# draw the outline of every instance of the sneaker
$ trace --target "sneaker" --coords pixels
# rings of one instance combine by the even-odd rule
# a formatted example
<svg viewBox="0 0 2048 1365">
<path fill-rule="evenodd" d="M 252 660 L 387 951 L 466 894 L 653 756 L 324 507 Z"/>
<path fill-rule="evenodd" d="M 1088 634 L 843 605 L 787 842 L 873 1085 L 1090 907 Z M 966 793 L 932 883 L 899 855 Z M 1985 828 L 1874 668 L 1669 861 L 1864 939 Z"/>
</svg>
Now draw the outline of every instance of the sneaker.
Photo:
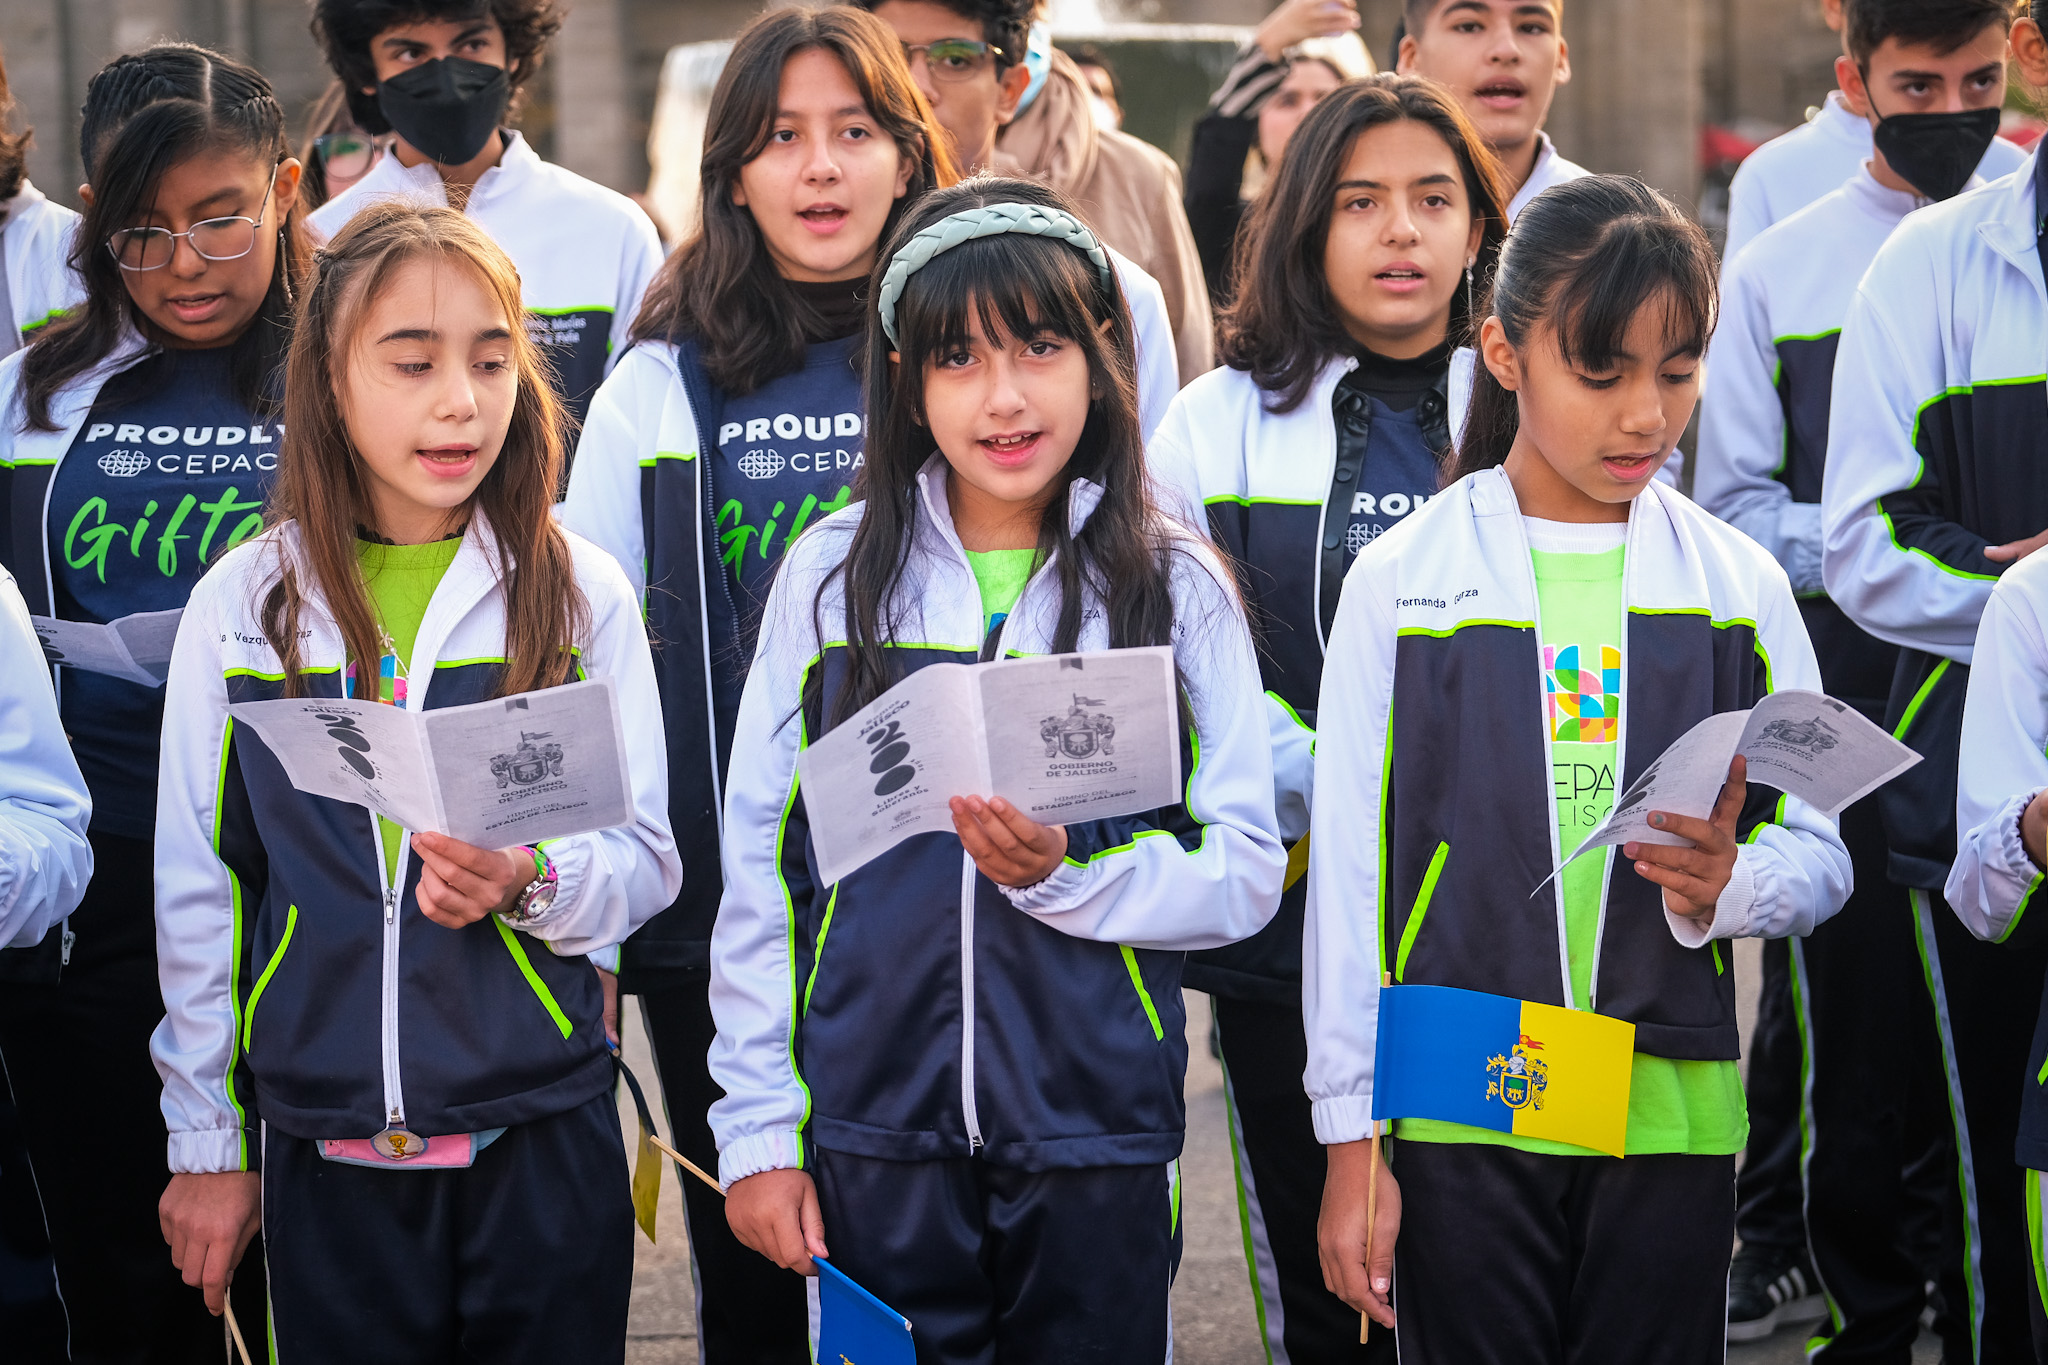
<svg viewBox="0 0 2048 1365">
<path fill-rule="evenodd" d="M 1729 1342 L 1755 1341 L 1768 1336 L 1781 1325 L 1823 1317 L 1827 1309 L 1808 1255 L 1803 1248 L 1795 1250 L 1745 1245 L 1735 1256 L 1730 1271 L 1727 1334 Z"/>
</svg>

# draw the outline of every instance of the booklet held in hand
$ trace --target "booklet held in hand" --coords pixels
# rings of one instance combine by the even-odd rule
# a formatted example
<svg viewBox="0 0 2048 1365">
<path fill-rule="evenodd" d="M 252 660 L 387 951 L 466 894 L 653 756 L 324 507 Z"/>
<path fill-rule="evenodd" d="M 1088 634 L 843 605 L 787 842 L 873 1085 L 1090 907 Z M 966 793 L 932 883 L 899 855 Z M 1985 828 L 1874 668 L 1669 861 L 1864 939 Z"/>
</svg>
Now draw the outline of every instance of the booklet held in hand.
<svg viewBox="0 0 2048 1365">
<path fill-rule="evenodd" d="M 1793 690 L 1772 694 L 1750 710 L 1718 713 L 1703 720 L 1677 739 L 1616 799 L 1611 812 L 1570 855 L 1629 841 L 1686 847 L 1691 842 L 1648 824 L 1648 815 L 1655 810 L 1704 819 L 1711 815 L 1733 759 L 1739 752 L 1747 762 L 1747 782 L 1779 789 L 1831 817 L 1921 760 L 1919 755 L 1848 705 L 1818 692 Z"/>
<path fill-rule="evenodd" d="M 183 608 L 129 615 L 107 623 L 80 622 L 33 615 L 30 620 L 50 663 L 97 672 L 153 688 L 164 685 Z"/>
<path fill-rule="evenodd" d="M 1002 797 L 1035 822 L 1052 825 L 1152 810 L 1176 801 L 1181 779 L 1174 657 L 1168 645 L 1005 660 L 976 665 L 940 664 L 920 669 L 798 754 L 797 766 L 822 878 L 831 885 L 914 834 L 954 830 L 949 800 L 957 796 Z"/>
<path fill-rule="evenodd" d="M 467 705 L 417 712 L 361 699 L 276 699 L 231 705 L 230 716 L 257 732 L 298 790 L 367 807 L 410 831 L 443 833 L 478 847 L 503 848 L 620 826 L 631 820 L 632 806 L 616 691 L 609 676 Z"/>
</svg>

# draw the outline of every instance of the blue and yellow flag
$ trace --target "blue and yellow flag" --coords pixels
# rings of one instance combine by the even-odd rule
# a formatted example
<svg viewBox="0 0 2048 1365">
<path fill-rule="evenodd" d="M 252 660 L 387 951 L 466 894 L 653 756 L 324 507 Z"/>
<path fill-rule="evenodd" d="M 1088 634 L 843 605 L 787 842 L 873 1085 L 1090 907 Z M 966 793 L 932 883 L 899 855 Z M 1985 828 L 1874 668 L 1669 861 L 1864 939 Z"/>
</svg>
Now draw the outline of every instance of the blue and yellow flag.
<svg viewBox="0 0 2048 1365">
<path fill-rule="evenodd" d="M 1635 1025 L 1594 1013 L 1438 985 L 1382 986 L 1380 996 L 1372 1117 L 1434 1119 L 1578 1145 L 1621 1157 L 1625 1151 Z"/>
<path fill-rule="evenodd" d="M 818 1269 L 819 1319 L 816 1359 L 819 1365 L 915 1365 L 916 1356 L 909 1321 L 820 1257 L 813 1260 Z"/>
</svg>

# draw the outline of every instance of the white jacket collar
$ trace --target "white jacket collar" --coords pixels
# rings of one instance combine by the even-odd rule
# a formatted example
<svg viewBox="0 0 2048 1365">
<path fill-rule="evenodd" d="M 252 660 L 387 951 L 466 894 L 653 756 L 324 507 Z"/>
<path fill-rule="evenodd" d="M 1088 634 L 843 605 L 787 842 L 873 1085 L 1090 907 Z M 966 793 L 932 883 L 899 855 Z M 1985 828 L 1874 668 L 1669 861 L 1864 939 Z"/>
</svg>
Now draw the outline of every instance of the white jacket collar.
<svg viewBox="0 0 2048 1365">
<path fill-rule="evenodd" d="M 1865 148 L 1870 147 L 1871 135 L 1868 121 L 1848 108 L 1845 98 L 1839 89 L 1829 93 L 1820 109 L 1814 116 L 1812 123 L 1823 134 L 1852 147 Z"/>
<path fill-rule="evenodd" d="M 1984 204 L 1977 231 L 1991 247 L 2029 277 L 2040 281 L 2040 271 L 2037 244 L 2041 222 L 2035 194 L 2038 162 L 2041 156 L 2041 144 L 2037 143 L 2019 170 L 1986 188 L 1992 199 Z"/>
<path fill-rule="evenodd" d="M 407 167 L 394 152 L 381 158 L 364 179 L 345 193 L 356 204 L 368 204 L 389 196 L 420 196 L 441 207 L 449 204 L 446 185 L 436 164 L 426 161 Z M 505 148 L 498 164 L 484 172 L 470 192 L 468 207 L 471 211 L 492 200 L 516 193 L 531 179 L 541 160 L 517 130 L 501 130 Z"/>
<path fill-rule="evenodd" d="M 1867 159 L 1843 186 L 1843 191 L 1857 209 L 1876 221 L 1894 225 L 1908 214 L 1933 202 L 1912 191 L 1893 190 L 1875 179 L 1870 163 Z M 1985 183 L 1979 175 L 1973 174 L 1964 191 L 1979 187 Z"/>
</svg>

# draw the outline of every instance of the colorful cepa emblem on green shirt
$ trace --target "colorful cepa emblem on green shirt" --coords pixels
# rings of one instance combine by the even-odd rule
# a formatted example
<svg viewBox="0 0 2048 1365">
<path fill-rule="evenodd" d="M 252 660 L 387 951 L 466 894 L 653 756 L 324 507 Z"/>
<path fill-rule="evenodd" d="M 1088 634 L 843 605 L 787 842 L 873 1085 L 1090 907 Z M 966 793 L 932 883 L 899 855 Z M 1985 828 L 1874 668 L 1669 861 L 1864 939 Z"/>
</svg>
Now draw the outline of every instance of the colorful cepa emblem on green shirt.
<svg viewBox="0 0 2048 1365">
<path fill-rule="evenodd" d="M 1617 741 L 1620 706 L 1620 650 L 1614 646 L 1544 646 L 1543 655 L 1547 710 L 1553 742 L 1612 743 Z M 1598 667 L 1586 667 L 1597 657 Z"/>
</svg>

